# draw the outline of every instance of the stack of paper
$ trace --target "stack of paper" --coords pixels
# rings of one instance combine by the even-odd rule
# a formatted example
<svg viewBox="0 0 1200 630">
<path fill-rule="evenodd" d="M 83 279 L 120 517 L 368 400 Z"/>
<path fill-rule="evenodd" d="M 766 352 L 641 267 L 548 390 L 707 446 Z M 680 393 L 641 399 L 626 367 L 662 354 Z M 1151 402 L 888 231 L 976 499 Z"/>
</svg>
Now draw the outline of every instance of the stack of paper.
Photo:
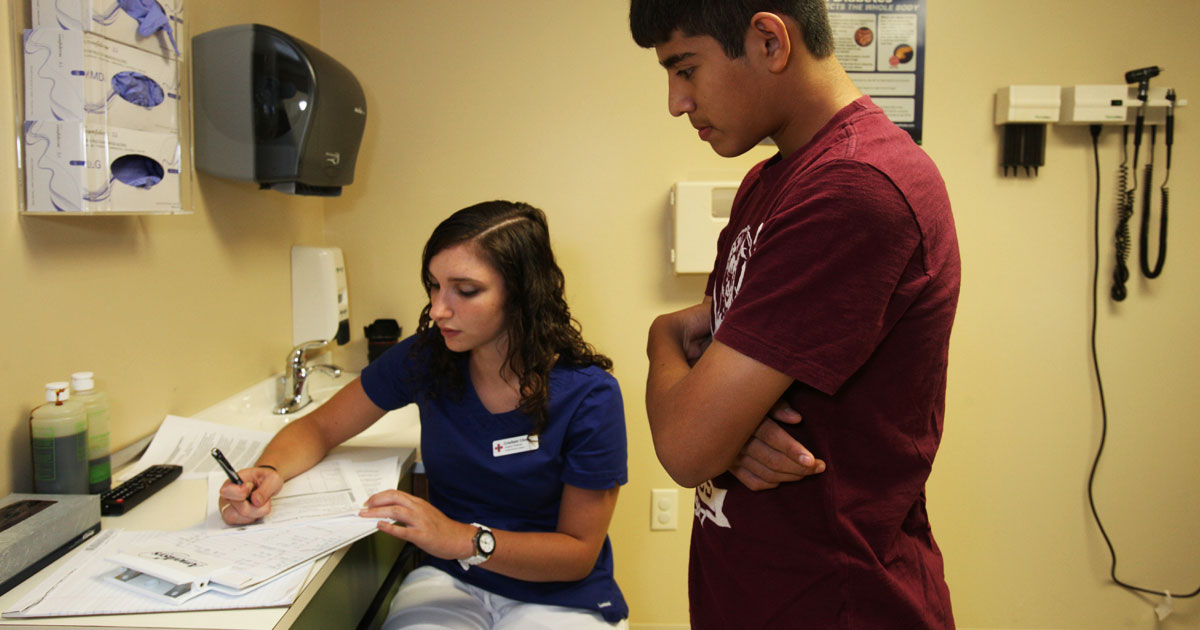
<svg viewBox="0 0 1200 630">
<path fill-rule="evenodd" d="M 377 531 L 376 520 L 356 516 L 370 494 L 397 487 L 400 472 L 398 456 L 364 463 L 332 456 L 309 471 L 288 481 L 272 500 L 272 514 L 258 523 L 234 528 L 222 523 L 216 501 L 225 476 L 219 472 L 208 474 L 208 505 L 206 521 L 191 529 L 172 532 L 105 530 L 69 559 L 68 563 L 20 600 L 4 617 L 37 617 L 286 606 L 294 601 L 317 559 Z M 176 419 L 175 426 L 195 435 L 194 427 L 186 428 L 187 419 Z M 176 454 L 211 446 L 196 443 L 187 448 L 174 448 Z M 255 457 L 258 451 L 248 446 L 245 450 Z"/>
<path fill-rule="evenodd" d="M 101 532 L 61 568 L 31 591 L 10 610 L 3 612 L 4 617 L 45 617 L 114 614 L 287 606 L 294 601 L 314 565 L 312 561 L 301 565 L 256 589 L 237 596 L 210 590 L 179 604 L 170 603 L 121 586 L 112 581 L 110 577 L 123 570 L 108 560 L 121 551 L 167 535 L 163 532 L 114 530 Z"/>
</svg>

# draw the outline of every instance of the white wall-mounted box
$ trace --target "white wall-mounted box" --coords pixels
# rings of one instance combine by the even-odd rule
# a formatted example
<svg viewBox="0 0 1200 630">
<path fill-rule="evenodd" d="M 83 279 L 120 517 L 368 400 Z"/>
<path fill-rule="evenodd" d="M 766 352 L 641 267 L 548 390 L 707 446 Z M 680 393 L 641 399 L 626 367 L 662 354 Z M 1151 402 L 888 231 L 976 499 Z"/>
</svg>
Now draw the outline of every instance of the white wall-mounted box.
<svg viewBox="0 0 1200 630">
<path fill-rule="evenodd" d="M 348 288 L 342 249 L 335 247 L 298 246 L 292 246 L 291 255 L 293 331 L 293 342 L 295 346 L 311 341 L 328 341 L 338 338 L 338 344 L 348 342 L 349 324 Z"/>
<path fill-rule="evenodd" d="M 31 0 L 32 26 L 86 31 L 166 57 L 179 57 L 186 40 L 184 17 L 184 0 L 157 0 L 157 4 L 163 11 L 162 16 L 148 15 L 133 15 L 122 8 L 118 0 Z M 152 23 L 156 18 L 171 29 L 161 28 L 148 33 L 144 29 L 139 33 L 142 24 L 138 21 Z"/>
<path fill-rule="evenodd" d="M 730 210 L 740 184 L 734 181 L 697 181 L 693 182 L 678 182 L 673 186 L 670 197 L 672 209 L 672 231 L 671 258 L 676 274 L 709 273 L 716 257 L 718 236 L 728 223 Z"/>
<path fill-rule="evenodd" d="M 1085 85 L 1065 86 L 1062 90 L 1060 124 L 1122 124 L 1126 119 L 1127 111 L 1127 86 L 1119 84 L 1115 85 Z"/>
<path fill-rule="evenodd" d="M 118 128 L 92 128 L 78 122 L 33 121 L 25 123 L 23 136 L 26 164 L 26 213 L 177 213 L 182 211 L 180 192 L 180 147 L 177 135 Z"/>
<path fill-rule="evenodd" d="M 995 103 L 995 125 L 1011 123 L 1051 123 L 1059 121 L 1061 100 L 1061 87 L 1057 85 L 1014 85 L 1001 88 L 997 91 Z"/>
<path fill-rule="evenodd" d="M 82 121 L 92 127 L 117 127 L 178 134 L 179 130 L 179 65 L 176 61 L 89 33 L 51 28 L 25 30 L 24 44 L 26 121 Z"/>
</svg>

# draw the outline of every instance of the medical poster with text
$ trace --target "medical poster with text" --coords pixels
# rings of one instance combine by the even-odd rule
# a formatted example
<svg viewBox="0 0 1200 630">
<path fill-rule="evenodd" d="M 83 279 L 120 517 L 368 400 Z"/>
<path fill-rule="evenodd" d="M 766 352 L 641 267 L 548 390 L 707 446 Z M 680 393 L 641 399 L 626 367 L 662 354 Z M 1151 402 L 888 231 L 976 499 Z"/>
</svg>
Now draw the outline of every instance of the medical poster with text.
<svg viewBox="0 0 1200 630">
<path fill-rule="evenodd" d="M 859 90 L 868 95 L 898 126 L 907 131 L 919 145 L 922 139 L 922 113 L 924 81 L 924 60 L 925 0 L 870 0 L 846 1 L 826 0 L 837 57 Z"/>
</svg>

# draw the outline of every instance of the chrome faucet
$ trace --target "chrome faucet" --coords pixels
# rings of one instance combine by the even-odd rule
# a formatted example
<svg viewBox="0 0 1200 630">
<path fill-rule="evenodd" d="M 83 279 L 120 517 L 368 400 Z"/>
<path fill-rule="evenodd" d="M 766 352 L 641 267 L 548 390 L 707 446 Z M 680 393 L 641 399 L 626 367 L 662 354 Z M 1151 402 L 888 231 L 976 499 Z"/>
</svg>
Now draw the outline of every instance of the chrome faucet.
<svg viewBox="0 0 1200 630">
<path fill-rule="evenodd" d="M 331 340 L 313 340 L 301 344 L 292 349 L 289 353 L 285 363 L 284 373 L 280 380 L 280 405 L 273 412 L 280 415 L 295 413 L 313 401 L 307 390 L 307 379 L 316 370 L 325 370 L 335 378 L 341 375 L 341 369 L 335 366 L 318 364 L 310 365 L 306 364 L 305 356 L 308 351 L 322 348 L 329 344 Z"/>
</svg>

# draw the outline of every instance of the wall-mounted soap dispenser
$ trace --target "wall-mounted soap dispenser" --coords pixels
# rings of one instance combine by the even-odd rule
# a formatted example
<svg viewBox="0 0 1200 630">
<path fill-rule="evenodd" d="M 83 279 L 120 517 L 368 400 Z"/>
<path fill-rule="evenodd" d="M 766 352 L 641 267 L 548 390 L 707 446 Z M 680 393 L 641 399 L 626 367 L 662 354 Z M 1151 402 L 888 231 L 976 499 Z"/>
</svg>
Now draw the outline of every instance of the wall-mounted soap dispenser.
<svg viewBox="0 0 1200 630">
<path fill-rule="evenodd" d="M 321 340 L 327 341 L 336 339 L 339 346 L 348 343 L 350 335 L 348 293 L 343 255 L 339 247 L 294 246 L 291 251 L 293 333 L 293 344 L 297 346 L 308 341 Z"/>
</svg>

